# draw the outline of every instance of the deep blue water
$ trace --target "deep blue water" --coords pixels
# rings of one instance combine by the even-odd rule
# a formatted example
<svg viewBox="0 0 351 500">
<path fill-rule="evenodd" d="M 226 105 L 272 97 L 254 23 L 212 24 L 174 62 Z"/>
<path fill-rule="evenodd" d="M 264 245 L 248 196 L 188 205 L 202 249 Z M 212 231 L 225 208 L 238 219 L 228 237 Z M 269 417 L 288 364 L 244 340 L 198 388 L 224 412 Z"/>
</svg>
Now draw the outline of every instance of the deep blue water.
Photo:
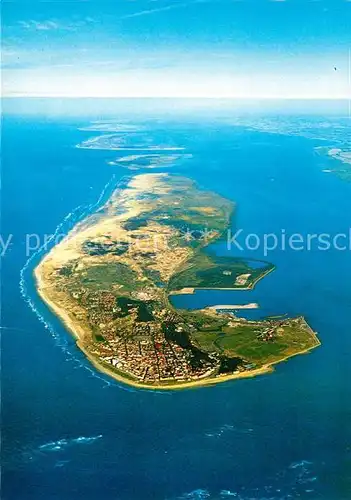
<svg viewBox="0 0 351 500">
<path fill-rule="evenodd" d="M 103 193 L 100 203 L 126 173 L 124 169 L 107 165 L 106 160 L 116 157 L 116 152 L 75 149 L 74 145 L 93 134 L 77 130 L 88 122 L 70 120 L 50 120 L 6 116 L 3 123 L 2 236 L 13 234 L 12 244 L 2 263 L 2 319 L 3 499 L 121 500 L 208 499 L 230 498 L 263 500 L 297 498 L 343 500 L 351 497 L 351 412 L 350 369 L 351 264 L 350 251 L 275 251 L 264 257 L 260 251 L 244 253 L 232 248 L 231 254 L 271 261 L 278 267 L 251 292 L 218 292 L 200 291 L 193 296 L 174 297 L 174 302 L 181 307 L 196 307 L 217 303 L 260 302 L 259 315 L 303 314 L 320 336 L 322 347 L 278 366 L 274 374 L 246 380 L 230 382 L 213 387 L 165 393 L 136 390 L 117 384 L 93 370 L 59 322 L 36 297 L 31 272 L 40 255 L 25 256 L 25 234 L 39 234 L 42 243 L 44 235 L 67 230 L 92 209 Z M 202 185 L 238 202 L 234 227 L 259 234 L 275 232 L 330 233 L 347 232 L 350 226 L 351 185 L 321 171 L 321 159 L 314 156 L 312 140 L 217 125 L 169 124 L 171 134 L 194 154 L 194 158 L 174 171 L 195 179 Z M 222 241 L 212 250 L 227 256 L 227 245 Z M 157 133 L 149 122 L 150 134 Z"/>
</svg>

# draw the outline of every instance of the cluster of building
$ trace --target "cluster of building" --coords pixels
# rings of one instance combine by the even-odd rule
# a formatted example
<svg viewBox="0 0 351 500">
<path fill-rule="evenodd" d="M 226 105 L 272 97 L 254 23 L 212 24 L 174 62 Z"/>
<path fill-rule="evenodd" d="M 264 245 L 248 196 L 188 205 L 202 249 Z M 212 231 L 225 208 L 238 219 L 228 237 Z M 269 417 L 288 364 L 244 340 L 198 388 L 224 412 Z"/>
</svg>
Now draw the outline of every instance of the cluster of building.
<svg viewBox="0 0 351 500">
<path fill-rule="evenodd" d="M 150 327 L 149 335 L 144 337 L 138 336 L 126 338 L 115 337 L 107 342 L 96 342 L 92 345 L 90 350 L 102 360 L 110 364 L 117 369 L 136 378 L 141 381 L 147 382 L 164 381 L 183 381 L 197 379 L 207 376 L 217 368 L 211 363 L 206 363 L 202 366 L 194 368 L 191 362 L 191 352 L 171 341 L 166 341 L 164 335 L 159 331 L 155 331 L 151 322 Z"/>
<path fill-rule="evenodd" d="M 162 327 L 162 322 L 170 319 L 165 308 L 157 311 L 155 321 L 143 322 L 137 321 L 138 308 L 131 305 L 127 316 L 119 317 L 122 311 L 116 304 L 116 297 L 110 292 L 92 292 L 82 298 L 87 309 L 89 321 L 99 333 L 90 347 L 90 351 L 106 363 L 126 374 L 141 381 L 150 383 L 159 381 L 166 382 L 183 381 L 197 379 L 208 376 L 218 368 L 217 364 L 212 360 L 194 365 L 191 350 L 182 347 L 172 340 L 166 340 Z M 175 323 L 175 330 L 179 332 L 182 328 Z"/>
<path fill-rule="evenodd" d="M 277 330 L 280 326 L 283 323 L 275 324 L 268 322 L 267 327 L 264 328 L 259 331 L 257 335 L 257 339 L 266 342 L 273 342 L 276 338 L 277 334 Z"/>
<path fill-rule="evenodd" d="M 83 294 L 80 299 L 81 303 L 86 309 L 88 313 L 88 319 L 91 324 L 99 326 L 102 334 L 108 334 L 109 326 L 110 324 L 111 333 L 114 333 L 113 319 L 117 316 L 119 311 L 116 302 L 116 298 L 113 293 L 106 291 L 100 291 L 98 292 L 88 292 Z"/>
<path fill-rule="evenodd" d="M 247 283 L 252 274 L 248 273 L 246 274 L 242 274 L 236 277 L 235 284 L 236 286 L 240 286 L 241 287 L 247 285 Z M 222 273 L 225 274 L 226 272 Z"/>
<path fill-rule="evenodd" d="M 103 362 L 108 364 L 125 375 L 144 383 L 167 383 L 197 380 L 218 373 L 220 362 L 218 354 L 209 354 L 203 353 L 190 343 L 189 335 L 198 328 L 194 325 L 184 322 L 184 318 L 175 311 L 164 306 L 158 290 L 153 287 L 148 287 L 132 292 L 130 297 L 116 297 L 115 293 L 108 291 L 87 289 L 83 286 L 80 290 L 74 292 L 74 297 L 86 310 L 88 320 L 92 328 L 93 334 L 92 342 L 89 347 L 90 352 Z M 145 315 L 145 307 L 150 313 L 152 320 L 140 320 L 141 316 Z M 262 334 L 262 340 L 270 340 L 271 329 Z M 188 339 L 184 344 L 183 339 Z"/>
</svg>

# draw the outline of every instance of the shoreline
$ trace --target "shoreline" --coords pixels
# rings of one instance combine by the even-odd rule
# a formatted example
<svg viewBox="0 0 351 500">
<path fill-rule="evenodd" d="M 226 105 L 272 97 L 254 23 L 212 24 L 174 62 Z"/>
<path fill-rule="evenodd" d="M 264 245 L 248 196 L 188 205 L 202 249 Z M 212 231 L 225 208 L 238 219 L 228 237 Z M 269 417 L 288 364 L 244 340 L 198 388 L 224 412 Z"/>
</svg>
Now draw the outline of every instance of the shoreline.
<svg viewBox="0 0 351 500">
<path fill-rule="evenodd" d="M 36 285 L 36 290 L 39 296 L 44 302 L 52 313 L 56 315 L 77 341 L 82 340 L 76 330 L 82 330 L 84 336 L 83 327 L 74 324 L 68 313 L 63 309 L 56 305 L 54 301 L 48 297 L 48 296 L 44 291 L 43 283 L 43 279 L 40 268 L 44 262 L 45 256 L 38 265 L 33 271 L 33 275 L 35 279 Z"/>
<path fill-rule="evenodd" d="M 35 279 L 37 292 L 40 297 L 48 307 L 52 313 L 58 317 L 64 326 L 73 336 L 76 340 L 76 346 L 83 352 L 86 357 L 97 370 L 119 382 L 139 389 L 172 391 L 173 390 L 178 390 L 209 386 L 234 380 L 250 378 L 274 372 L 274 366 L 298 355 L 306 354 L 321 345 L 316 333 L 309 327 L 311 333 L 316 341 L 315 345 L 304 350 L 287 356 L 280 360 L 268 363 L 256 369 L 236 373 L 220 375 L 206 379 L 181 382 L 176 382 L 173 384 L 145 384 L 136 380 L 135 381 L 117 373 L 100 362 L 84 347 L 83 340 L 86 333 L 81 325 L 77 325 L 70 317 L 68 313 L 57 305 L 44 291 L 43 280 L 41 268 L 44 258 L 33 271 L 33 275 Z M 79 335 L 80 331 L 83 338 Z"/>
</svg>

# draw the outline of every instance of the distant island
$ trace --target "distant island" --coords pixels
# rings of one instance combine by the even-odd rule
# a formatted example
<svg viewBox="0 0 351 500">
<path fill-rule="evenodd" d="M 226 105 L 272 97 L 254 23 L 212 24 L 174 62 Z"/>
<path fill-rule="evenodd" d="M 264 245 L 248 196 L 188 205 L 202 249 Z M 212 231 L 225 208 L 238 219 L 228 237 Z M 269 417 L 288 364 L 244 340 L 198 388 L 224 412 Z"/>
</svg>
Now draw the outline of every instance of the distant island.
<svg viewBox="0 0 351 500">
<path fill-rule="evenodd" d="M 326 173 L 333 173 L 337 175 L 342 179 L 346 181 L 351 181 L 351 152 L 350 148 L 345 145 L 340 146 L 342 147 L 338 147 L 320 146 L 315 148 L 316 153 L 324 158 L 327 162 L 326 168 L 322 169 Z"/>
<path fill-rule="evenodd" d="M 236 378 L 249 377 L 272 371 L 275 364 L 320 345 L 318 338 L 303 317 L 291 318 L 274 318 L 257 321 L 237 317 L 232 312 L 241 308 L 255 308 L 258 304 L 216 306 L 194 311 L 175 309 L 168 298 L 171 294 L 190 293 L 199 288 L 214 289 L 249 289 L 275 268 L 271 264 L 264 262 L 253 262 L 231 257 L 218 257 L 206 251 L 209 244 L 221 239 L 230 224 L 235 208 L 233 203 L 217 194 L 199 189 L 192 180 L 166 174 L 143 174 L 134 176 L 123 189 L 116 189 L 106 204 L 78 225 L 44 257 L 34 271 L 38 293 L 51 309 L 64 323 L 77 340 L 77 344 L 97 369 L 120 381 L 142 388 L 171 389 L 205 385 Z"/>
<path fill-rule="evenodd" d="M 107 162 L 110 166 L 119 166 L 127 169 L 136 171 L 142 169 L 151 169 L 168 168 L 192 158 L 192 155 L 184 153 L 178 154 L 168 154 L 163 151 L 161 152 L 145 154 L 147 153 L 129 155 L 117 158 L 116 160 L 111 160 Z"/>
</svg>

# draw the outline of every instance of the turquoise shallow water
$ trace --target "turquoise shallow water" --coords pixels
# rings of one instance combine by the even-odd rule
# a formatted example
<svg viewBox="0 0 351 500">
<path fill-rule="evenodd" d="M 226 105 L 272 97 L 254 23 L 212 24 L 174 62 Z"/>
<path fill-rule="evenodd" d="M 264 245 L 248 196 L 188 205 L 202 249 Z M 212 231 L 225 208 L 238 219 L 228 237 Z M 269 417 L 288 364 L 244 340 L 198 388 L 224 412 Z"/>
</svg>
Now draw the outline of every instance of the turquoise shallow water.
<svg viewBox="0 0 351 500">
<path fill-rule="evenodd" d="M 61 325 L 36 296 L 31 273 L 40 253 L 28 261 L 25 250 L 25 234 L 65 232 L 102 202 L 128 171 L 105 162 L 116 157 L 116 152 L 73 148 L 92 134 L 77 129 L 87 121 L 5 117 L 4 123 L 2 234 L 13 234 L 12 244 L 2 265 L 3 493 L 5 499 L 165 499 L 290 499 L 301 498 L 340 500 L 350 498 L 351 442 L 350 420 L 351 414 L 350 367 L 351 251 L 273 251 L 266 257 L 259 251 L 246 251 L 244 257 L 271 260 L 278 268 L 249 292 L 198 291 L 194 296 L 173 297 L 175 305 L 195 308 L 217 303 L 258 302 L 261 307 L 254 315 L 303 314 L 320 336 L 323 347 L 278 366 L 274 374 L 197 390 L 163 393 L 136 390 L 117 384 L 94 371 Z M 275 232 L 336 233 L 349 231 L 351 185 L 322 172 L 321 159 L 314 155 L 315 140 L 232 127 L 210 120 L 199 123 L 165 121 L 161 126 L 149 120 L 146 127 L 155 142 L 166 134 L 193 154 L 193 159 L 174 169 L 174 173 L 190 176 L 202 186 L 216 191 L 238 203 L 234 227 L 259 234 Z M 222 255 L 229 255 L 224 242 L 211 249 Z M 229 254 L 244 256 L 233 248 Z"/>
</svg>

